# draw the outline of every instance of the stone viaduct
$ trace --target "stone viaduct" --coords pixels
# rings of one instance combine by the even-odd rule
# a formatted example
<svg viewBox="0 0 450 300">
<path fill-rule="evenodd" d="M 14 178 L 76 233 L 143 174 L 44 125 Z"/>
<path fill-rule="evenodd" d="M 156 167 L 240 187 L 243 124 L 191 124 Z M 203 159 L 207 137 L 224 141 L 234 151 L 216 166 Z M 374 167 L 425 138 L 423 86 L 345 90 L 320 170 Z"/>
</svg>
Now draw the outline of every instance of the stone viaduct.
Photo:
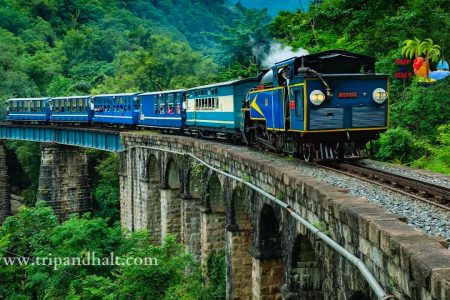
<svg viewBox="0 0 450 300">
<path fill-rule="evenodd" d="M 185 247 L 202 265 L 205 276 L 208 272 L 208 257 L 225 252 L 227 267 L 227 299 L 377 299 L 358 269 L 291 217 L 290 212 L 244 185 L 207 168 L 183 153 L 191 153 L 212 166 L 250 182 L 286 203 L 293 210 L 363 261 L 383 288 L 397 299 L 450 299 L 450 253 L 444 240 L 426 235 L 410 227 L 401 216 L 389 213 L 364 199 L 350 196 L 344 191 L 327 185 L 318 180 L 304 175 L 293 167 L 262 156 L 241 147 L 199 140 L 188 137 L 137 132 L 123 132 L 121 136 L 124 150 L 120 154 L 120 201 L 122 226 L 132 231 L 147 230 L 155 243 L 160 243 L 167 234 L 175 234 Z M 90 199 L 87 190 L 87 167 L 86 156 L 81 148 L 43 143 L 39 193 L 41 198 L 47 200 L 63 220 L 71 213 L 82 213 L 90 208 Z M 3 148 L 0 144 L 0 221 L 9 213 L 4 155 Z M 169 154 L 161 149 L 179 152 Z"/>
</svg>

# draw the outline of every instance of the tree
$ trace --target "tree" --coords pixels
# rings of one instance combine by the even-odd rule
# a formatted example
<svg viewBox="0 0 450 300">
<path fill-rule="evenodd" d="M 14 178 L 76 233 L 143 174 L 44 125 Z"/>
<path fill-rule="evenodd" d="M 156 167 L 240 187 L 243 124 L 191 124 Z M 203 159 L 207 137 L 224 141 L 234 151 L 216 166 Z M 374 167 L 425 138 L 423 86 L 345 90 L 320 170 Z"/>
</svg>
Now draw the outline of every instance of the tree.
<svg viewBox="0 0 450 300">
<path fill-rule="evenodd" d="M 405 57 L 410 58 L 417 58 L 422 54 L 421 43 L 421 41 L 417 38 L 412 39 L 414 40 L 407 40 L 405 41 L 405 45 L 402 49 L 402 53 Z"/>
</svg>

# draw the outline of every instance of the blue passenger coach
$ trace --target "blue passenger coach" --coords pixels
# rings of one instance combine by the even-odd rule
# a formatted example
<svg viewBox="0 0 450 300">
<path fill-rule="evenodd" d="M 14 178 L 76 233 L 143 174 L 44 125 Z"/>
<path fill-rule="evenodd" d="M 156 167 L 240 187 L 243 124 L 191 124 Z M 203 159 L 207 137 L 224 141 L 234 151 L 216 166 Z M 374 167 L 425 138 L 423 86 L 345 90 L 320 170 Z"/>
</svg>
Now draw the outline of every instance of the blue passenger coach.
<svg viewBox="0 0 450 300">
<path fill-rule="evenodd" d="M 123 93 L 121 94 L 111 94 L 97 95 L 93 97 L 94 107 L 94 113 L 93 122 L 98 123 L 122 124 L 129 125 L 137 125 L 140 111 L 140 105 L 138 95 L 140 93 Z"/>
<path fill-rule="evenodd" d="M 194 128 L 202 132 L 213 132 L 236 133 L 240 131 L 242 101 L 245 97 L 245 94 L 258 83 L 257 78 L 248 78 L 250 79 L 237 80 L 208 85 L 197 87 L 187 90 L 186 94 L 187 102 L 187 108 L 186 113 L 187 117 L 186 124 L 190 130 Z"/>
<path fill-rule="evenodd" d="M 7 100 L 6 104 L 7 110 L 7 120 L 14 121 L 25 121 L 48 122 L 50 114 L 50 110 L 48 102 L 49 98 L 12 98 Z"/>
<path fill-rule="evenodd" d="M 56 122 L 92 122 L 92 115 L 90 108 L 89 102 L 91 98 L 90 96 L 72 96 L 70 97 L 59 97 L 53 98 L 49 100 L 49 106 L 51 107 L 51 111 L 50 120 Z"/>
<path fill-rule="evenodd" d="M 148 127 L 162 128 L 179 129 L 183 128 L 185 116 L 184 112 L 182 110 L 182 105 L 184 94 L 183 90 L 173 90 L 171 91 L 166 91 L 142 93 L 138 96 L 140 104 L 140 113 L 139 126 Z"/>
</svg>

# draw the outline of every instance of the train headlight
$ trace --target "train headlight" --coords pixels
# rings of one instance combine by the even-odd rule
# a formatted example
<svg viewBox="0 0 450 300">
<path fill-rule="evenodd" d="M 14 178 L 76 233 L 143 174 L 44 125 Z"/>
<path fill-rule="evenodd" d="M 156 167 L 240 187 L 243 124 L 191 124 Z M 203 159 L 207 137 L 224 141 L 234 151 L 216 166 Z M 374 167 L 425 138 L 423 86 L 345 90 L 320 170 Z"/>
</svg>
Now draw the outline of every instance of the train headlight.
<svg viewBox="0 0 450 300">
<path fill-rule="evenodd" d="M 376 88 L 373 92 L 373 99 L 376 103 L 381 104 L 388 98 L 388 93 L 382 88 Z"/>
<path fill-rule="evenodd" d="M 313 90 L 310 94 L 310 99 L 311 103 L 317 106 L 319 106 L 325 99 L 326 98 L 324 93 L 322 91 L 318 90 Z"/>
</svg>

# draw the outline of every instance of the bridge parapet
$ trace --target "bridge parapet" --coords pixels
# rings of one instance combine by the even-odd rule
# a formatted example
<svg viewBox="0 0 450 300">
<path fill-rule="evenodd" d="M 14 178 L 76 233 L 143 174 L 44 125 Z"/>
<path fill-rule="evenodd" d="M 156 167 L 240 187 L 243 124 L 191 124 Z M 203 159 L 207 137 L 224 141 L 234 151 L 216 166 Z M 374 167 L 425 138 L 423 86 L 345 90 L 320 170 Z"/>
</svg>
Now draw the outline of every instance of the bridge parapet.
<svg viewBox="0 0 450 300">
<path fill-rule="evenodd" d="M 154 135 L 142 133 L 121 133 L 125 151 L 121 155 L 121 210 L 122 226 L 132 230 L 143 229 L 153 230 L 166 224 L 181 222 L 178 234 L 189 250 L 203 261 L 224 247 L 227 260 L 227 298 L 232 299 L 249 297 L 275 299 L 282 295 L 287 299 L 376 299 L 358 270 L 341 256 L 310 233 L 285 210 L 245 187 L 219 174 L 201 168 L 190 158 L 186 164 L 186 157 L 159 151 L 154 148 L 192 153 L 214 167 L 249 181 L 281 199 L 304 218 L 324 230 L 333 239 L 363 261 L 384 289 L 400 299 L 450 299 L 450 253 L 444 240 L 426 235 L 407 225 L 402 217 L 388 212 L 364 199 L 350 196 L 343 191 L 303 174 L 297 169 L 275 159 L 265 158 L 246 148 L 209 142 L 180 136 Z M 154 178 L 158 178 L 161 187 L 167 189 L 169 169 L 173 167 L 173 161 L 177 161 L 181 191 L 172 201 L 185 201 L 178 205 L 173 204 L 180 213 L 170 215 L 177 221 L 168 221 L 167 207 L 161 205 L 168 202 L 155 192 Z M 160 206 L 159 218 L 154 216 Z M 217 218 L 222 211 L 225 218 Z"/>
</svg>

